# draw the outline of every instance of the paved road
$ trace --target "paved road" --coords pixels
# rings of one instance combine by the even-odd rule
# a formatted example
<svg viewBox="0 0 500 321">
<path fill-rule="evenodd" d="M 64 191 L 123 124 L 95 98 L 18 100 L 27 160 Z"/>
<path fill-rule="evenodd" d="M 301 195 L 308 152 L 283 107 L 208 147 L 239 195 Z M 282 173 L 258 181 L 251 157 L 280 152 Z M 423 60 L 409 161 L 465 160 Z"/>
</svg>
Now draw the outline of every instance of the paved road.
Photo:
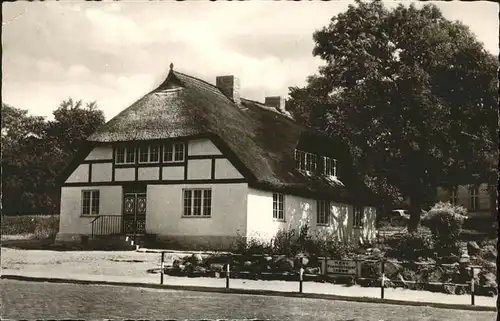
<svg viewBox="0 0 500 321">
<path fill-rule="evenodd" d="M 381 304 L 347 302 L 315 299 L 197 292 L 110 286 L 63 284 L 0 280 L 2 319 L 102 319 L 106 318 L 119 319 L 253 319 L 280 320 L 321 320 L 340 321 L 395 320 L 399 321 L 408 320 L 428 321 L 433 320 L 496 320 L 496 313 L 454 310 Z"/>
</svg>

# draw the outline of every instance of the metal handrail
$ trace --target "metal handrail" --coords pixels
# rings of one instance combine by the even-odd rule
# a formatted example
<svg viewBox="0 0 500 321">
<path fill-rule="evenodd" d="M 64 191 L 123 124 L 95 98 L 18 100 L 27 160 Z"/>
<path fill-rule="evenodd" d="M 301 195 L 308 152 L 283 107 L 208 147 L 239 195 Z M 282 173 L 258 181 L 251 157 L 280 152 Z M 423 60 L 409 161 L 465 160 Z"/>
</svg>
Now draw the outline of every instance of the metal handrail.
<svg viewBox="0 0 500 321">
<path fill-rule="evenodd" d="M 98 235 L 109 235 L 120 234 L 122 231 L 122 215 L 99 215 L 91 221 L 92 231 L 92 238 Z"/>
</svg>

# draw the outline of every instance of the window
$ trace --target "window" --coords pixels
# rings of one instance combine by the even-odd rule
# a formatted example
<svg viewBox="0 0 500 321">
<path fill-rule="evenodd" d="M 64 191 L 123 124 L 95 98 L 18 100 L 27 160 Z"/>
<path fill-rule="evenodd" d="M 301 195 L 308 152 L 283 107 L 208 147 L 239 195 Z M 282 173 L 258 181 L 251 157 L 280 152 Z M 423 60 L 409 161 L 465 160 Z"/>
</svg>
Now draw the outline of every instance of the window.
<svg viewBox="0 0 500 321">
<path fill-rule="evenodd" d="M 295 150 L 295 154 L 296 168 L 303 171 L 312 172 L 316 172 L 317 166 L 317 155 L 311 153 L 298 150 Z"/>
<path fill-rule="evenodd" d="M 450 190 L 450 200 L 449 200 L 451 204 L 455 206 L 458 205 L 458 200 L 457 189 L 456 187 Z"/>
<path fill-rule="evenodd" d="M 320 200 L 317 203 L 317 208 L 318 206 L 317 213 L 317 224 L 320 225 L 325 225 L 329 224 L 329 217 L 330 209 L 329 211 L 330 206 L 328 201 Z"/>
<path fill-rule="evenodd" d="M 470 197 L 469 208 L 472 210 L 478 210 L 479 208 L 479 190 L 477 185 L 473 185 L 469 187 L 469 199 Z"/>
<path fill-rule="evenodd" d="M 284 195 L 280 193 L 273 193 L 273 219 L 282 220 L 284 220 Z"/>
<path fill-rule="evenodd" d="M 159 162 L 159 146 L 157 145 L 150 145 L 146 146 L 143 146 L 139 147 L 139 163 L 155 163 Z"/>
<path fill-rule="evenodd" d="M 82 215 L 99 215 L 100 194 L 98 190 L 85 190 L 87 191 L 82 191 Z"/>
<path fill-rule="evenodd" d="M 353 227 L 356 228 L 361 228 L 363 227 L 364 215 L 363 207 L 357 206 L 355 206 L 354 209 L 354 216 Z"/>
<path fill-rule="evenodd" d="M 135 148 L 131 147 L 119 147 L 116 149 L 115 162 L 117 164 L 134 164 L 135 162 Z"/>
<path fill-rule="evenodd" d="M 163 161 L 168 163 L 169 162 L 183 162 L 185 158 L 185 144 L 183 143 L 174 143 L 172 144 L 168 144 L 164 146 L 164 148 Z"/>
<path fill-rule="evenodd" d="M 183 194 L 184 199 L 183 200 L 184 208 L 183 215 L 191 217 L 206 217 L 211 216 L 211 189 L 184 189 Z"/>
<path fill-rule="evenodd" d="M 332 176 L 336 177 L 337 175 L 337 160 L 329 157 L 324 157 L 324 175 L 327 176 Z"/>
</svg>

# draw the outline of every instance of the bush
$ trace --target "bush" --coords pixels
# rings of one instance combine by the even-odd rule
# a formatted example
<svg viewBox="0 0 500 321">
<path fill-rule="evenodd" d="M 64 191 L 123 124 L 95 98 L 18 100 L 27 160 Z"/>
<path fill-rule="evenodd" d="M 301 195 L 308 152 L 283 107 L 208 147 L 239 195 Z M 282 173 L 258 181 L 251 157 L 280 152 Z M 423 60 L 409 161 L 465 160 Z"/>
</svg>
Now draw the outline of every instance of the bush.
<svg viewBox="0 0 500 321">
<path fill-rule="evenodd" d="M 272 249 L 272 253 L 274 254 L 292 256 L 296 255 L 300 251 L 299 240 L 299 236 L 295 229 L 280 229 L 273 238 L 271 242 Z"/>
<path fill-rule="evenodd" d="M 16 216 L 2 216 L 2 235 L 11 235 L 34 234 L 36 239 L 50 238 L 55 237 L 59 228 L 59 215 L 18 215 Z"/>
<path fill-rule="evenodd" d="M 396 239 L 394 238 L 387 240 L 388 245 L 392 246 L 392 250 L 388 251 L 388 255 L 401 259 L 405 260 L 414 261 L 420 258 L 424 258 L 433 257 L 434 249 L 434 243 L 432 237 L 423 228 L 419 228 L 417 231 L 410 233 L 405 234 L 400 237 Z"/>
<path fill-rule="evenodd" d="M 307 249 L 309 254 L 320 256 L 326 256 L 330 257 L 334 259 L 341 259 L 345 258 L 349 256 L 349 254 L 354 253 L 355 247 L 351 244 L 345 243 L 339 240 L 337 234 L 332 231 L 324 230 L 315 233 L 309 238 L 308 243 Z"/>
<path fill-rule="evenodd" d="M 231 249 L 232 253 L 253 255 L 254 254 L 265 254 L 270 252 L 270 245 L 266 242 L 258 237 L 252 237 L 248 238 L 241 235 L 238 231 L 236 240 Z"/>
<path fill-rule="evenodd" d="M 436 248 L 441 256 L 448 256 L 454 254 L 459 254 L 459 245 L 457 241 L 459 237 L 463 223 L 466 218 L 466 214 L 467 212 L 465 208 L 458 206 L 454 206 L 449 203 L 438 202 L 425 214 L 423 221 L 427 227 L 428 226 L 432 234 Z"/>
</svg>

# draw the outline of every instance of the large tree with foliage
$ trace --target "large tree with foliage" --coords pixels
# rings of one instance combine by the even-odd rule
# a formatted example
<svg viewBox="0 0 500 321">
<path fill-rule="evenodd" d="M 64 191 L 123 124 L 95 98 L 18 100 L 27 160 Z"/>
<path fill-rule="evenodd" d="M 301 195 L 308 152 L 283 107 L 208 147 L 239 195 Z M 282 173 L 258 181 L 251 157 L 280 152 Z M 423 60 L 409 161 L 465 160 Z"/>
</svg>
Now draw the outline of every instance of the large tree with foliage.
<svg viewBox="0 0 500 321">
<path fill-rule="evenodd" d="M 296 118 L 332 135 L 343 137 L 349 143 L 354 158 L 373 187 L 383 195 L 401 195 L 409 198 L 411 216 L 409 228 L 414 229 L 418 225 L 421 209 L 433 200 L 437 186 L 452 186 L 474 176 L 479 181 L 496 182 L 496 163 L 492 167 L 491 158 L 496 158 L 498 121 L 497 112 L 497 61 L 462 23 L 445 19 L 437 6 L 426 4 L 419 8 L 402 4 L 390 11 L 380 2 L 365 3 L 358 1 L 345 12 L 333 17 L 329 25 L 314 33 L 315 46 L 313 54 L 323 59 L 326 64 L 320 68 L 318 74 L 310 77 L 305 88 L 290 87 L 290 99 L 287 105 Z"/>
<path fill-rule="evenodd" d="M 95 102 L 87 103 L 84 108 L 81 101 L 74 102 L 71 98 L 60 104 L 59 108 L 54 111 L 54 121 L 46 121 L 41 117 L 30 116 L 27 111 L 15 108 L 2 103 L 2 212 L 7 213 L 58 213 L 60 188 L 57 184 L 57 178 L 76 152 L 80 143 L 99 126 L 104 123 L 104 116 L 102 111 L 98 109 Z"/>
</svg>

